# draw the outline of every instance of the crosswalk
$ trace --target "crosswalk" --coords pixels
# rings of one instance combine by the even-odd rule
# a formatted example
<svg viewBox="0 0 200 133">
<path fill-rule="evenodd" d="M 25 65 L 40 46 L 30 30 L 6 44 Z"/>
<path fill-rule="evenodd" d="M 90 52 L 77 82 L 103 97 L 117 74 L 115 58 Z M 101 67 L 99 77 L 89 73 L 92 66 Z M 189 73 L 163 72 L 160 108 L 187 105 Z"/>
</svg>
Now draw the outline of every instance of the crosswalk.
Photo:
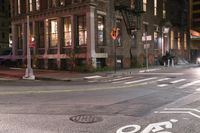
<svg viewBox="0 0 200 133">
<path fill-rule="evenodd" d="M 94 80 L 90 80 L 87 82 L 95 82 L 102 83 L 100 82 L 106 83 L 118 85 L 124 85 L 141 84 L 156 84 L 157 87 L 161 88 L 174 85 L 177 85 L 176 88 L 181 89 L 183 89 L 192 86 L 200 86 L 200 80 L 196 79 L 193 80 L 179 77 L 170 77 L 164 76 L 160 77 L 156 75 L 156 76 L 137 76 L 130 75 L 128 76 L 122 76 L 114 77 L 106 79 L 102 78 L 103 79 Z"/>
</svg>

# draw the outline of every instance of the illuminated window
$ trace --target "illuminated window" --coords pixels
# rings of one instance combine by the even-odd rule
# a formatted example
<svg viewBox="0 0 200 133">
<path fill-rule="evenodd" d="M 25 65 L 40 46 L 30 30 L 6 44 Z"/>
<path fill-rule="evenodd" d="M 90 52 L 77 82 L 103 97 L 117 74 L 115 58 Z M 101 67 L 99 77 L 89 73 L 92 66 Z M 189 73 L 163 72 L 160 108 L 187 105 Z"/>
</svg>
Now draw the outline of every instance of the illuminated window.
<svg viewBox="0 0 200 133">
<path fill-rule="evenodd" d="M 29 0 L 29 10 L 30 12 L 33 11 L 33 1 L 31 0 Z"/>
<path fill-rule="evenodd" d="M 72 39 L 71 32 L 71 18 L 69 17 L 65 18 L 64 19 L 64 46 L 71 46 Z"/>
<path fill-rule="evenodd" d="M 20 14 L 21 14 L 21 1 L 19 0 L 17 0 L 17 13 Z"/>
<path fill-rule="evenodd" d="M 171 49 L 174 49 L 174 31 L 171 31 L 171 38 L 170 39 Z"/>
<path fill-rule="evenodd" d="M 104 16 L 100 15 L 98 15 L 98 45 L 103 45 L 104 44 L 105 32 L 105 20 Z"/>
<path fill-rule="evenodd" d="M 38 0 L 36 0 L 36 10 L 40 10 L 40 1 Z"/>
<path fill-rule="evenodd" d="M 157 0 L 154 0 L 154 16 L 157 16 Z"/>
<path fill-rule="evenodd" d="M 86 22 L 86 16 L 82 15 L 84 16 L 79 16 L 77 17 L 78 23 L 77 27 L 78 25 L 78 45 L 86 45 L 87 41 L 87 37 Z"/>
<path fill-rule="evenodd" d="M 147 0 L 143 0 L 143 11 L 145 11 L 146 13 L 147 9 Z"/>
<path fill-rule="evenodd" d="M 50 47 L 56 47 L 58 44 L 58 35 L 57 24 L 57 20 L 50 20 L 49 23 L 49 43 Z"/>
<path fill-rule="evenodd" d="M 178 45 L 178 50 L 182 49 L 181 48 L 181 42 L 179 41 L 181 41 L 180 37 L 180 33 L 178 33 L 178 43 L 177 41 Z"/>
<path fill-rule="evenodd" d="M 188 34 L 184 33 L 184 49 L 187 50 L 187 35 Z"/>
</svg>

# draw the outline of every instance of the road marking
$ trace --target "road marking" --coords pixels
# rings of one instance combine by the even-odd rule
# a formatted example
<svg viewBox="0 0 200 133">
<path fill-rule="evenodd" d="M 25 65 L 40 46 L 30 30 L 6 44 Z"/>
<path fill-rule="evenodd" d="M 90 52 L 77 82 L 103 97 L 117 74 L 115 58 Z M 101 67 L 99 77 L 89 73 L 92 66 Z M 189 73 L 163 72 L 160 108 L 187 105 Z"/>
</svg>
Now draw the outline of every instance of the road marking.
<svg viewBox="0 0 200 133">
<path fill-rule="evenodd" d="M 165 78 L 157 80 L 158 82 L 163 81 L 165 81 L 170 79 L 172 78 Z"/>
<path fill-rule="evenodd" d="M 196 91 L 200 91 L 200 88 L 199 88 L 197 89 L 196 90 Z"/>
<path fill-rule="evenodd" d="M 164 110 L 166 111 L 156 111 L 153 113 L 162 114 L 189 114 L 195 117 L 200 119 L 200 115 L 194 113 L 192 112 L 200 113 L 200 110 L 192 108 L 165 108 Z"/>
<path fill-rule="evenodd" d="M 169 85 L 167 84 L 160 84 L 156 86 L 160 87 L 164 87 Z"/>
<path fill-rule="evenodd" d="M 178 79 L 180 80 L 176 80 L 169 83 L 172 83 L 173 84 L 181 82 L 187 80 L 185 79 Z"/>
<path fill-rule="evenodd" d="M 92 79 L 97 78 L 101 78 L 103 76 L 96 75 L 94 76 L 83 77 L 85 78 L 83 79 Z"/>
<path fill-rule="evenodd" d="M 182 89 L 188 87 L 195 84 L 200 83 L 200 80 L 196 80 L 198 81 L 194 81 L 183 85 L 177 88 Z"/>
<path fill-rule="evenodd" d="M 132 78 L 132 76 L 127 76 L 129 77 L 117 78 L 109 81 L 116 81 L 128 79 Z"/>
<path fill-rule="evenodd" d="M 185 74 L 183 73 L 138 73 L 142 75 L 144 74 L 147 75 L 147 74 L 150 75 L 175 75 L 180 76 Z"/>
<path fill-rule="evenodd" d="M 149 78 L 138 80 L 127 82 L 125 82 L 125 84 L 129 84 L 138 83 L 145 81 L 153 80 L 159 78 L 157 77 L 151 77 L 153 78 Z"/>
</svg>

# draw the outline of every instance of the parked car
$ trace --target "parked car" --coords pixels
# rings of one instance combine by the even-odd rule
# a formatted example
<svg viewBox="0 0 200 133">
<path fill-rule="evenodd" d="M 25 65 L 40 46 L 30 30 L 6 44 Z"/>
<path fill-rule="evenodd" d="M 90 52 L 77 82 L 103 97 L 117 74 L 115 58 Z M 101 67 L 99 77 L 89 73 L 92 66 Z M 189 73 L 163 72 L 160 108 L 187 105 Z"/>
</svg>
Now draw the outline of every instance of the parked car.
<svg viewBox="0 0 200 133">
<path fill-rule="evenodd" d="M 3 66 L 8 66 L 8 67 L 12 66 L 16 66 L 16 62 L 12 57 L 12 50 L 10 49 L 6 49 L 8 50 L 4 50 L 0 55 L 0 65 Z"/>
</svg>

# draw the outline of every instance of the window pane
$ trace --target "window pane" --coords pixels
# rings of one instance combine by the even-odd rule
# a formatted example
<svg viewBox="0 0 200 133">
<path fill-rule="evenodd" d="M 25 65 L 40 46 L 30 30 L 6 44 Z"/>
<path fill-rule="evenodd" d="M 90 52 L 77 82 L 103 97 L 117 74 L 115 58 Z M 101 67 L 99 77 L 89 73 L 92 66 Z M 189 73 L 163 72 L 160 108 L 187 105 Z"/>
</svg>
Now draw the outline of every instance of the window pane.
<svg viewBox="0 0 200 133">
<path fill-rule="evenodd" d="M 104 16 L 99 15 L 98 18 L 98 45 L 103 45 L 104 41 L 104 35 L 105 37 L 104 32 L 104 25 L 105 27 L 104 20 Z"/>
<path fill-rule="evenodd" d="M 86 23 L 86 16 L 78 16 L 78 29 L 79 39 L 79 43 L 77 44 L 81 45 L 85 45 L 87 40 L 87 36 Z"/>
<path fill-rule="evenodd" d="M 72 42 L 71 33 L 71 19 L 69 16 L 68 18 L 64 18 L 64 46 L 71 46 L 71 40 Z"/>
<path fill-rule="evenodd" d="M 52 47 L 56 47 L 58 43 L 58 37 L 57 24 L 57 20 L 51 20 L 50 23 L 50 46 Z"/>
</svg>

